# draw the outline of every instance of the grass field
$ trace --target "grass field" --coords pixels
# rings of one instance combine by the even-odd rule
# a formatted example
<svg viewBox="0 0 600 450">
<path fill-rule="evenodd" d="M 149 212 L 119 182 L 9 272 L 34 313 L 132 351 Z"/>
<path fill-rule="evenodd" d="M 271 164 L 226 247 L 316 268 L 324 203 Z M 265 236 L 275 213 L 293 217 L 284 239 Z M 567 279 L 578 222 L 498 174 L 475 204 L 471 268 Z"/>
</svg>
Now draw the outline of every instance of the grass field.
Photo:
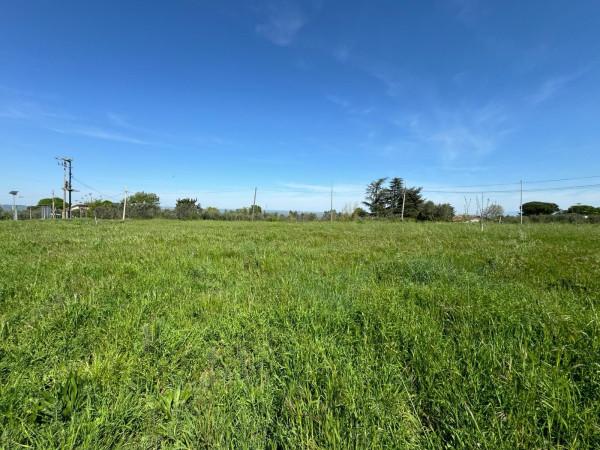
<svg viewBox="0 0 600 450">
<path fill-rule="evenodd" d="M 562 225 L 490 226 L 483 232 L 466 224 L 178 222 L 157 220 L 121 223 L 0 222 L 0 441 L 2 448 L 220 448 L 600 448 L 600 227 Z"/>
</svg>

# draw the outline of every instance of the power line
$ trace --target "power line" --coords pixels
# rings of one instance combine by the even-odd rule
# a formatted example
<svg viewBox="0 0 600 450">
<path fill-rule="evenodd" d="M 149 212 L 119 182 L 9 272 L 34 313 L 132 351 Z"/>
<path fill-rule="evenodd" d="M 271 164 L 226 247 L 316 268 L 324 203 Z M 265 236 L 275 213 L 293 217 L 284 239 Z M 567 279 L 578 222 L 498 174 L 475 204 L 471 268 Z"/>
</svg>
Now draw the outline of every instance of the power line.
<svg viewBox="0 0 600 450">
<path fill-rule="evenodd" d="M 110 198 L 117 201 L 121 201 L 115 196 L 107 195 L 103 193 L 95 188 L 77 178 L 78 177 L 73 176 L 73 179 L 79 184 L 93 191 L 101 196 L 106 198 Z"/>
<path fill-rule="evenodd" d="M 600 175 L 593 175 L 595 176 L 576 177 L 556 179 L 534 180 L 523 180 L 523 184 L 540 184 L 554 182 L 570 181 L 579 180 L 600 178 Z M 514 182 L 498 183 L 482 184 L 462 185 L 458 185 L 450 187 L 451 189 L 458 188 L 469 188 L 484 187 L 505 186 L 520 185 L 521 181 L 516 181 Z"/>
<path fill-rule="evenodd" d="M 465 191 L 437 190 L 423 189 L 423 192 L 432 193 L 457 194 L 474 194 L 487 193 L 491 194 L 514 193 L 518 193 L 522 191 L 520 189 L 510 190 L 498 190 L 480 191 L 482 190 L 474 191 Z M 537 192 L 574 189 L 583 189 L 596 187 L 600 187 L 600 183 L 596 184 L 580 185 L 572 186 L 550 187 L 549 188 L 523 189 L 522 192 Z"/>
</svg>

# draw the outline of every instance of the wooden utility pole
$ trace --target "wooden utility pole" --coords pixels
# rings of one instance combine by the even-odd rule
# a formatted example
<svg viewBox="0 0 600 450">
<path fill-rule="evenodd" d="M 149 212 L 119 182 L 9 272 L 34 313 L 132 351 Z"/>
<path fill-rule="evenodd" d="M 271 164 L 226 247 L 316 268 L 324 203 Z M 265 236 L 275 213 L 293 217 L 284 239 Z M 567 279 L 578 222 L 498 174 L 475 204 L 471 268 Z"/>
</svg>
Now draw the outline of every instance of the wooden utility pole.
<svg viewBox="0 0 600 450">
<path fill-rule="evenodd" d="M 67 190 L 66 169 L 66 165 L 65 167 L 63 163 L 64 172 L 63 170 L 63 204 L 61 212 L 61 216 L 62 220 L 67 218 L 66 205 L 67 207 L 66 194 Z"/>
<path fill-rule="evenodd" d="M 404 185 L 402 202 L 401 215 L 401 221 L 405 220 L 404 219 L 405 202 L 406 198 L 406 184 Z"/>
<path fill-rule="evenodd" d="M 523 182 L 524 181 L 520 180 L 520 223 L 522 226 L 523 222 L 523 209 L 522 211 L 523 203 Z"/>
<path fill-rule="evenodd" d="M 128 193 L 127 188 L 125 188 L 124 193 L 124 203 L 123 210 L 122 221 L 125 221 L 126 216 L 127 198 Z"/>
<path fill-rule="evenodd" d="M 51 209 L 52 215 L 52 219 L 56 218 L 55 217 L 55 197 L 54 199 L 55 193 L 53 189 L 52 192 L 52 211 Z"/>
<path fill-rule="evenodd" d="M 257 191 L 257 187 L 255 187 L 253 199 L 253 201 L 251 209 L 251 220 L 254 221 L 254 216 L 256 200 Z"/>
<path fill-rule="evenodd" d="M 483 191 L 481 194 L 481 198 L 480 215 L 480 226 L 482 232 L 483 230 L 483 226 L 484 208 L 483 204 L 484 196 Z"/>
<path fill-rule="evenodd" d="M 330 220 L 333 224 L 333 189 L 333 185 L 331 186 L 330 199 Z"/>
<path fill-rule="evenodd" d="M 71 214 L 72 192 L 73 192 L 72 185 L 72 158 L 64 157 L 56 157 L 60 164 L 62 164 L 64 170 L 63 179 L 63 200 L 62 219 L 71 218 Z M 68 193 L 68 210 L 67 207 L 67 191 Z"/>
</svg>

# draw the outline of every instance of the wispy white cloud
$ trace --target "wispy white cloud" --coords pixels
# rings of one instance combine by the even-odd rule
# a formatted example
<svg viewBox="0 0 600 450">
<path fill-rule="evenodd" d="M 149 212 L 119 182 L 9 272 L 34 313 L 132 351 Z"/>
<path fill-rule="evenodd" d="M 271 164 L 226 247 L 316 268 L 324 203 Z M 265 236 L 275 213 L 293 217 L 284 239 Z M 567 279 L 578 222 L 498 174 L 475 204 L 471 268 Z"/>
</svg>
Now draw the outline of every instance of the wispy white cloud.
<svg viewBox="0 0 600 450">
<path fill-rule="evenodd" d="M 550 99 L 569 84 L 582 76 L 585 72 L 585 70 L 580 70 L 573 73 L 551 77 L 542 82 L 535 93 L 531 95 L 530 100 L 533 105 L 537 105 Z"/>
<path fill-rule="evenodd" d="M 72 135 L 77 135 L 91 138 L 140 145 L 152 145 L 152 143 L 135 137 L 96 127 L 82 126 L 71 126 L 63 128 L 51 127 L 46 128 L 57 133 Z"/>
<path fill-rule="evenodd" d="M 338 106 L 348 113 L 353 114 L 367 114 L 371 113 L 375 110 L 372 106 L 364 107 L 360 107 L 356 106 L 349 100 L 343 97 L 335 95 L 325 95 L 326 100 L 333 104 Z"/>
<path fill-rule="evenodd" d="M 127 118 L 123 115 L 115 113 L 109 112 L 108 114 L 107 112 L 107 117 L 110 123 L 115 126 L 123 128 L 130 128 L 128 129 L 134 128 L 129 122 Z"/>
<path fill-rule="evenodd" d="M 331 193 L 332 188 L 335 194 L 350 194 L 363 193 L 365 184 L 342 184 L 326 185 L 312 184 L 289 182 L 287 183 L 282 183 L 281 185 L 284 191 L 300 193 Z"/>
<path fill-rule="evenodd" d="M 465 160 L 482 157 L 494 151 L 503 137 L 511 131 L 507 124 L 507 115 L 504 108 L 499 103 L 490 103 L 480 107 L 463 107 L 450 108 L 437 106 L 428 111 L 417 114 L 411 114 L 391 121 L 405 132 L 407 141 L 412 142 L 418 147 L 431 151 L 440 155 L 443 161 L 448 163 L 461 159 Z"/>
<path fill-rule="evenodd" d="M 350 46 L 346 44 L 343 44 L 333 49 L 333 55 L 335 59 L 341 63 L 345 63 L 349 61 L 351 57 L 352 54 Z"/>
<path fill-rule="evenodd" d="M 15 119 L 26 119 L 30 117 L 28 113 L 18 108 L 11 106 L 4 106 L 0 108 L 0 117 L 4 118 Z"/>
<path fill-rule="evenodd" d="M 287 46 L 291 44 L 299 32 L 306 24 L 308 20 L 306 16 L 297 5 L 288 1 L 283 1 L 270 4 L 267 11 L 267 16 L 264 22 L 256 25 L 256 32 L 266 38 L 274 44 L 280 46 Z"/>
</svg>

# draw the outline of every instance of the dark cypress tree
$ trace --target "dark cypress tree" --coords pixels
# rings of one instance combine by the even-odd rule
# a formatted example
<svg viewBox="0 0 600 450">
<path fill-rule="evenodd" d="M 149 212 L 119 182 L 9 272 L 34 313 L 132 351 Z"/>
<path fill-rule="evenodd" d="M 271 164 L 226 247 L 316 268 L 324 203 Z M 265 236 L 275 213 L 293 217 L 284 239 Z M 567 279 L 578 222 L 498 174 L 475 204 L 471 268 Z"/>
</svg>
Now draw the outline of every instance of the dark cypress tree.
<svg viewBox="0 0 600 450">
<path fill-rule="evenodd" d="M 405 187 L 403 179 L 398 177 L 394 177 L 396 178 L 391 179 L 387 193 L 387 203 L 386 207 L 388 215 L 395 216 L 400 216 L 402 211 L 402 207 L 403 197 Z"/>
<path fill-rule="evenodd" d="M 372 182 L 367 186 L 366 193 L 366 200 L 362 203 L 368 207 L 372 216 L 380 217 L 385 215 L 387 203 L 388 191 L 384 186 L 384 184 L 387 178 L 381 178 Z"/>
<path fill-rule="evenodd" d="M 416 218 L 424 202 L 423 198 L 421 193 L 422 189 L 421 187 L 406 188 L 406 196 L 404 216 Z"/>
</svg>

